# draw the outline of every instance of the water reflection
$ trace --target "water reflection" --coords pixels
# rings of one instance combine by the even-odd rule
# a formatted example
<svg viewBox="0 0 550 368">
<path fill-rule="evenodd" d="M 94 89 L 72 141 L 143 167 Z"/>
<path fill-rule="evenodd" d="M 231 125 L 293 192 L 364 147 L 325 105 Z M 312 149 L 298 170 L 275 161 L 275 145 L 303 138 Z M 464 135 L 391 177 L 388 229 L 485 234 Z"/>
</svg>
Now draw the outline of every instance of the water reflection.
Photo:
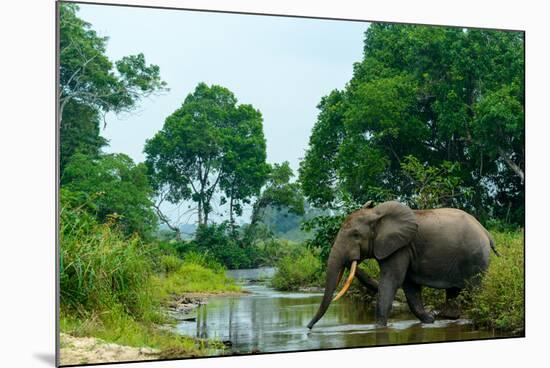
<svg viewBox="0 0 550 368">
<path fill-rule="evenodd" d="M 422 324 L 404 308 L 397 306 L 387 328 L 376 328 L 375 323 L 373 306 L 344 298 L 332 304 L 326 314 L 310 332 L 305 326 L 316 312 L 322 293 L 300 293 L 278 292 L 268 287 L 266 283 L 255 282 L 243 285 L 251 294 L 243 296 L 221 297 L 210 298 L 208 304 L 200 306 L 196 312 L 196 322 L 188 322 L 184 321 L 177 325 L 177 330 L 182 334 L 204 338 L 214 338 L 224 341 L 231 341 L 231 349 L 235 352 L 246 353 L 254 351 L 269 352 L 395 344 L 489 338 L 496 336 L 493 332 L 476 330 L 465 320 L 448 321 L 442 320 L 430 325 Z M 237 278 L 245 280 L 263 278 L 241 272 Z"/>
</svg>

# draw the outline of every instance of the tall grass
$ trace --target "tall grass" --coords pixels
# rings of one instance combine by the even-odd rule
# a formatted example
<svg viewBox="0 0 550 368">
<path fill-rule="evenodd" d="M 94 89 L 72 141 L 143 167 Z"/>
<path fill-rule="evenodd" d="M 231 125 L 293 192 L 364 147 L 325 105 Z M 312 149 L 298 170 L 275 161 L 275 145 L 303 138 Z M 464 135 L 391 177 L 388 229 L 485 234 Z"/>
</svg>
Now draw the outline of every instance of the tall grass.
<svg viewBox="0 0 550 368">
<path fill-rule="evenodd" d="M 60 284 L 61 306 L 68 311 L 83 314 L 90 311 L 108 311 L 120 305 L 126 312 L 138 318 L 152 317 L 146 315 L 151 311 L 155 303 L 151 295 L 148 281 L 151 275 L 151 263 L 147 255 L 147 249 L 138 237 L 126 238 L 116 228 L 113 224 L 99 224 L 90 216 L 84 212 L 69 210 L 65 208 L 61 212 L 60 251 Z"/>
<path fill-rule="evenodd" d="M 209 348 L 220 349 L 221 345 L 215 342 L 185 337 L 158 328 L 156 324 L 172 322 L 164 311 L 161 304 L 172 295 L 191 291 L 204 292 L 239 291 L 233 280 L 226 278 L 224 268 L 216 262 L 197 254 L 181 259 L 154 244 L 143 242 L 138 236 L 126 237 L 117 227 L 115 217 L 105 224 L 99 223 L 88 213 L 77 208 L 66 206 L 61 209 L 60 238 L 60 281 L 61 309 L 60 326 L 62 331 L 77 336 L 93 336 L 111 342 L 132 346 L 149 346 L 161 350 L 161 357 L 178 356 L 194 356 L 206 354 Z"/>
</svg>

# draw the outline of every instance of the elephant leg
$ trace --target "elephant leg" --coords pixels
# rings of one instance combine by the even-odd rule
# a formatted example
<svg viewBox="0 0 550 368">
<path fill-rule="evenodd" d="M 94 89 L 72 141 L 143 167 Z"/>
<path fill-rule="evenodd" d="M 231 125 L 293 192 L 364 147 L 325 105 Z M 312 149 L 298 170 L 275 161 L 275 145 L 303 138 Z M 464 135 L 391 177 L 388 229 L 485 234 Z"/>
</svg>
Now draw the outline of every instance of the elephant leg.
<svg viewBox="0 0 550 368">
<path fill-rule="evenodd" d="M 456 299 L 462 289 L 454 287 L 446 289 L 446 299 L 445 304 L 439 314 L 440 317 L 451 319 L 458 319 L 461 313 L 458 302 Z"/>
<path fill-rule="evenodd" d="M 392 304 L 397 290 L 403 283 L 409 264 L 409 258 L 407 249 L 401 249 L 389 257 L 379 261 L 380 269 L 380 274 L 376 312 L 376 320 L 378 326 L 386 326 L 392 308 Z"/>
<path fill-rule="evenodd" d="M 368 291 L 370 295 L 376 295 L 378 292 L 378 282 L 370 277 L 366 272 L 358 268 L 356 270 L 356 276 L 357 278 L 363 286 L 365 286 Z"/>
<path fill-rule="evenodd" d="M 433 323 L 435 319 L 433 315 L 425 311 L 422 298 L 421 291 L 421 286 L 406 278 L 403 284 L 403 288 L 409 308 L 414 315 L 421 321 L 424 323 Z"/>
</svg>

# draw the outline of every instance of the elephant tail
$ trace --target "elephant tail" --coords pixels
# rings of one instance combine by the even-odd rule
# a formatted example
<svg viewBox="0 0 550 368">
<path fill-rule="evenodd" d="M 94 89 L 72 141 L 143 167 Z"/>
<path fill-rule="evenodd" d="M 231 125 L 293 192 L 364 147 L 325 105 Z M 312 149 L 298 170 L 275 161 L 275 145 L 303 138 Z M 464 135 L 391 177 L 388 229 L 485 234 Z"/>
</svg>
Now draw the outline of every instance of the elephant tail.
<svg viewBox="0 0 550 368">
<path fill-rule="evenodd" d="M 495 246 L 495 243 L 493 238 L 489 232 L 487 230 L 487 235 L 489 239 L 491 249 L 492 249 L 496 256 L 500 257 L 501 255 L 497 250 Z"/>
</svg>

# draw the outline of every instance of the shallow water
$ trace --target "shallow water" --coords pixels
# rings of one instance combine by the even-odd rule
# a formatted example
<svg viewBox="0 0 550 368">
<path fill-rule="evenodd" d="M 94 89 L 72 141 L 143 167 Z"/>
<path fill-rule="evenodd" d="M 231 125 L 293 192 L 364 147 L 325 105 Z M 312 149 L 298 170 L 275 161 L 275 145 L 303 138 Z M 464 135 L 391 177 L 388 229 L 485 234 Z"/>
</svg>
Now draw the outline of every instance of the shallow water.
<svg viewBox="0 0 550 368">
<path fill-rule="evenodd" d="M 212 338 L 231 342 L 231 351 L 240 353 L 261 352 L 273 352 L 398 344 L 479 339 L 498 337 L 493 331 L 474 330 L 469 320 L 438 320 L 433 324 L 422 324 L 408 310 L 406 305 L 395 302 L 391 318 L 386 328 L 376 328 L 375 323 L 373 306 L 345 297 L 332 304 L 324 316 L 311 331 L 305 327 L 317 310 L 322 296 L 322 293 L 280 292 L 270 288 L 266 281 L 251 281 L 273 276 L 274 269 L 263 269 L 230 271 L 229 275 L 239 280 L 251 294 L 240 296 L 210 297 L 207 305 L 202 305 L 196 309 L 196 321 L 181 321 L 176 328 L 180 334 L 202 338 Z"/>
</svg>

